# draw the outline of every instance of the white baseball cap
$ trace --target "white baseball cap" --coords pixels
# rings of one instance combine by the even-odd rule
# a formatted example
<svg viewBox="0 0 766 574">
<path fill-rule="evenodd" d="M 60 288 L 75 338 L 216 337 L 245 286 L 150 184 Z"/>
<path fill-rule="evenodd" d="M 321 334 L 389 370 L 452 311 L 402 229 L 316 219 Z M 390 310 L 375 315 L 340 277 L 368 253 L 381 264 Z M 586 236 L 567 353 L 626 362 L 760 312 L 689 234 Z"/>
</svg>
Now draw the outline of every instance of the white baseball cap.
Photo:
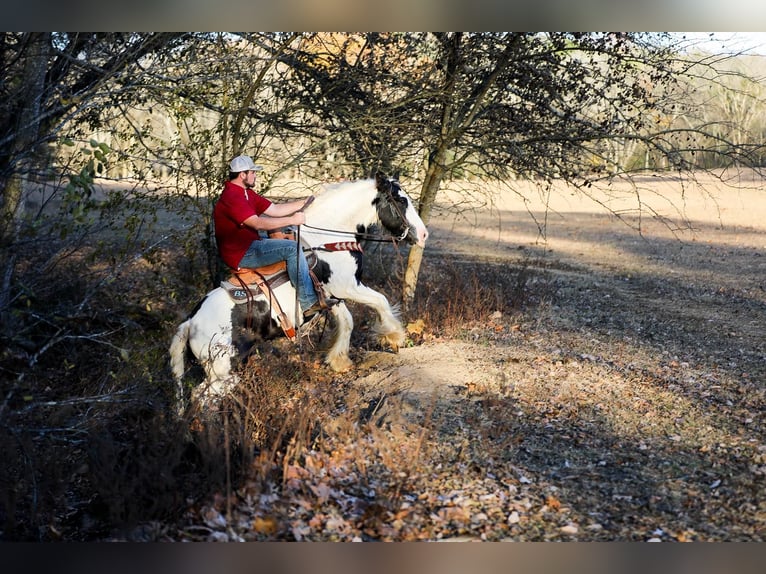
<svg viewBox="0 0 766 574">
<path fill-rule="evenodd" d="M 259 171 L 264 170 L 262 166 L 254 164 L 254 163 L 250 157 L 245 155 L 241 155 L 236 157 L 231 161 L 230 166 L 230 172 L 235 173 L 246 171 Z"/>
</svg>

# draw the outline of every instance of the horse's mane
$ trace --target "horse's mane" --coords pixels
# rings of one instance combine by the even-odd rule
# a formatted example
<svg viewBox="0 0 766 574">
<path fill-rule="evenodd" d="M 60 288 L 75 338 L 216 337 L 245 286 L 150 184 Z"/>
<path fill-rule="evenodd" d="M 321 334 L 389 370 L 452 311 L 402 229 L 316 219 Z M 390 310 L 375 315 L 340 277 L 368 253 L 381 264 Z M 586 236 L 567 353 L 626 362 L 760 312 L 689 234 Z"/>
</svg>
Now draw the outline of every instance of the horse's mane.
<svg viewBox="0 0 766 574">
<path fill-rule="evenodd" d="M 347 180 L 325 184 L 317 195 L 317 197 L 325 195 L 333 195 L 337 193 L 345 192 L 355 187 L 369 187 L 371 184 L 374 190 L 374 179 L 360 179 L 358 180 Z"/>
<path fill-rule="evenodd" d="M 350 180 L 326 184 L 316 193 L 314 202 L 310 209 L 323 220 L 345 213 L 356 204 L 356 200 L 364 201 L 364 193 L 373 196 L 378 193 L 373 179 L 363 179 L 361 180 Z"/>
</svg>

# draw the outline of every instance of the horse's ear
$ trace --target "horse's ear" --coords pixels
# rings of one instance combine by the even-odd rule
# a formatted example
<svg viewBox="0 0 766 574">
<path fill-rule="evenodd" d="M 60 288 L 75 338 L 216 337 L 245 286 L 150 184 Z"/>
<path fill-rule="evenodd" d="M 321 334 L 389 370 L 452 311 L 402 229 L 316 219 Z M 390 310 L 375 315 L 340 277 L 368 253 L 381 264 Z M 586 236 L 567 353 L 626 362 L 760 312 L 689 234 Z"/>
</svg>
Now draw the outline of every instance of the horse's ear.
<svg viewBox="0 0 766 574">
<path fill-rule="evenodd" d="M 393 173 L 392 178 L 393 180 L 399 181 L 399 178 L 400 174 L 399 170 L 397 170 Z"/>
<path fill-rule="evenodd" d="M 380 190 L 384 189 L 390 185 L 388 178 L 382 171 L 378 171 L 375 176 L 376 182 L 376 188 Z"/>
</svg>

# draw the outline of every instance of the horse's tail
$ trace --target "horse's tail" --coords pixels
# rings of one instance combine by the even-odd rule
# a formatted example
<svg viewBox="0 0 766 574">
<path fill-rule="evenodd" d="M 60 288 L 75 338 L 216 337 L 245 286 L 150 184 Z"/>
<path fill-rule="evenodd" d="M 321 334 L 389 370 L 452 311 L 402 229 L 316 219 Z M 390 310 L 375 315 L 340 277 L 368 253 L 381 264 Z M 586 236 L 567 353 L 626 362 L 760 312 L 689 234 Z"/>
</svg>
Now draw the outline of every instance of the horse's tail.
<svg viewBox="0 0 766 574">
<path fill-rule="evenodd" d="M 183 401 L 183 390 L 182 381 L 185 370 L 185 357 L 190 331 L 191 319 L 186 319 L 178 328 L 174 335 L 169 349 L 171 370 L 177 384 L 177 400 Z"/>
<path fill-rule="evenodd" d="M 183 322 L 178 328 L 174 335 L 169 349 L 171 370 L 176 380 L 180 383 L 185 371 L 185 357 L 189 336 L 191 319 Z"/>
</svg>

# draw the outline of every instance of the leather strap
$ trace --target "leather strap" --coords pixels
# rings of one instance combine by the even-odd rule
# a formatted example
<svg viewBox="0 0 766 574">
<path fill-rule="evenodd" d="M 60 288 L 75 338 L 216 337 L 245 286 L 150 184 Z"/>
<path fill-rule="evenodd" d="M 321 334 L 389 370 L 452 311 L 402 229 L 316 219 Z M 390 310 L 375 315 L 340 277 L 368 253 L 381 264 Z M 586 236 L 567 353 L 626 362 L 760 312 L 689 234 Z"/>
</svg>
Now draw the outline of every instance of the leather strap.
<svg viewBox="0 0 766 574">
<path fill-rule="evenodd" d="M 290 340 L 294 342 L 296 338 L 296 334 L 294 326 L 282 309 L 277 298 L 275 297 L 267 279 L 263 275 L 258 274 L 260 277 L 255 283 L 262 291 L 268 300 L 271 308 L 275 308 L 277 312 L 277 317 L 285 334 Z"/>
</svg>

